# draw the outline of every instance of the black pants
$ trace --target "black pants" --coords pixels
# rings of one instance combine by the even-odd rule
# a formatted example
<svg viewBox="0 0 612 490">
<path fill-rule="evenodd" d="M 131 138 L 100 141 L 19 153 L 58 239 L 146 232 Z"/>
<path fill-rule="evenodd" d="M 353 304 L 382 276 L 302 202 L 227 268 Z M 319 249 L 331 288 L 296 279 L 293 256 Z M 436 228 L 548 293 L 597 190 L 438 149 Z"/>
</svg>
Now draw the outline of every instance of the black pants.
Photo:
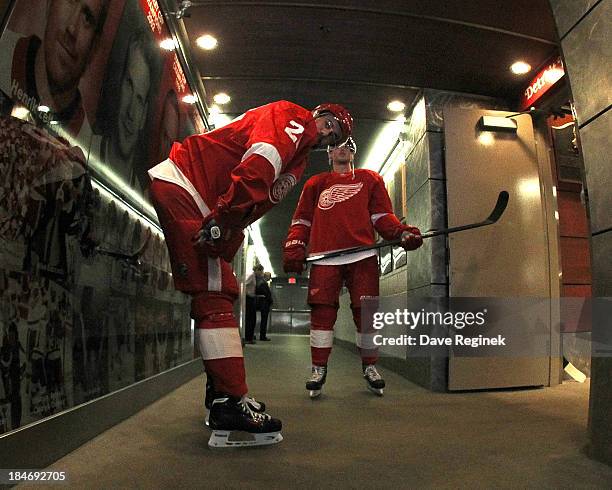
<svg viewBox="0 0 612 490">
<path fill-rule="evenodd" d="M 249 341 L 253 340 L 256 323 L 256 297 L 246 295 L 246 304 L 245 327 L 245 340 Z"/>
<path fill-rule="evenodd" d="M 267 306 L 262 306 L 260 310 L 261 318 L 259 332 L 260 339 L 265 339 L 267 335 L 268 319 L 270 308 L 270 307 L 266 305 Z"/>
</svg>

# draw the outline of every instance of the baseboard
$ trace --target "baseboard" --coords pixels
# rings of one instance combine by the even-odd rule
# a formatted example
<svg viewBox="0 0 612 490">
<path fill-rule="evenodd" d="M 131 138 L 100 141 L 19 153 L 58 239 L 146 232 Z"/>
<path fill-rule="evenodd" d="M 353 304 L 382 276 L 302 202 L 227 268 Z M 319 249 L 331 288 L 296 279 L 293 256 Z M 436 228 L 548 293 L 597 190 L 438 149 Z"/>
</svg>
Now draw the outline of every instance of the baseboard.
<svg viewBox="0 0 612 490">
<path fill-rule="evenodd" d="M 21 469 L 40 469 L 46 467 L 101 433 L 141 410 L 160 398 L 202 373 L 203 369 L 201 359 L 195 359 L 181 365 L 104 396 L 28 425 L 6 434 L 0 436 L 0 468 Z"/>
</svg>

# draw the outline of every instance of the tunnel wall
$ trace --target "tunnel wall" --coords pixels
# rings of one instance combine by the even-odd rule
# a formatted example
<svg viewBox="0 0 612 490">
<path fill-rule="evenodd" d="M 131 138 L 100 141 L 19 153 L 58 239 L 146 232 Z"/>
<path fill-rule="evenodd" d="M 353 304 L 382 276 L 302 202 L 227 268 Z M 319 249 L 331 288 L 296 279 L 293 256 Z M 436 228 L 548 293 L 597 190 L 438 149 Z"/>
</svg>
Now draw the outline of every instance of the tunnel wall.
<svg viewBox="0 0 612 490">
<path fill-rule="evenodd" d="M 0 435 L 116 391 L 193 360 L 193 339 L 187 297 L 174 291 L 167 248 L 147 194 L 148 178 L 145 171 L 167 155 L 171 143 L 204 128 L 196 109 L 180 100 L 191 91 L 175 53 L 162 51 L 157 43 L 169 35 L 159 12 L 139 0 L 111 1 L 106 17 L 94 11 L 95 34 L 79 62 L 72 65 L 64 60 L 58 72 L 52 54 L 45 57 L 47 79 L 39 78 L 34 69 L 36 55 L 49 42 L 47 33 L 66 24 L 58 3 L 41 0 L 16 0 L 0 39 L 0 207 Z M 68 106 L 45 93 L 44 86 L 53 84 L 50 73 L 63 80 Z"/>
<path fill-rule="evenodd" d="M 582 0 L 550 0 L 556 23 L 564 60 L 574 100 L 585 167 L 590 212 L 593 279 L 593 296 L 612 297 L 612 212 L 612 169 L 610 165 L 610 135 L 612 131 L 612 121 L 609 110 L 612 102 L 612 75 L 610 69 L 612 65 L 612 37 L 610 33 L 610 25 L 612 21 L 612 5 L 610 1 Z M 612 465 L 612 418 L 609 413 L 612 402 L 612 358 L 593 356 L 591 370 L 591 389 L 589 426 L 591 441 L 590 451 L 593 457 Z"/>
</svg>

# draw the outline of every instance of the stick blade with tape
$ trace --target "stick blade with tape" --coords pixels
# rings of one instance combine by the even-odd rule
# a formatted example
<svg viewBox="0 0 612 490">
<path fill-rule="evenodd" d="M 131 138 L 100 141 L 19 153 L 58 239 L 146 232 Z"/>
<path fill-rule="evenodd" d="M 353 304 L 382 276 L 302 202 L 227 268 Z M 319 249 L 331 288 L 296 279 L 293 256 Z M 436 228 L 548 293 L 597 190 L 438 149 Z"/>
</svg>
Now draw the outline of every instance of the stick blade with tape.
<svg viewBox="0 0 612 490">
<path fill-rule="evenodd" d="M 509 198 L 509 193 L 506 191 L 501 191 L 498 196 L 497 202 L 493 210 L 487 220 L 493 223 L 497 222 L 504 212 L 508 204 Z"/>
</svg>

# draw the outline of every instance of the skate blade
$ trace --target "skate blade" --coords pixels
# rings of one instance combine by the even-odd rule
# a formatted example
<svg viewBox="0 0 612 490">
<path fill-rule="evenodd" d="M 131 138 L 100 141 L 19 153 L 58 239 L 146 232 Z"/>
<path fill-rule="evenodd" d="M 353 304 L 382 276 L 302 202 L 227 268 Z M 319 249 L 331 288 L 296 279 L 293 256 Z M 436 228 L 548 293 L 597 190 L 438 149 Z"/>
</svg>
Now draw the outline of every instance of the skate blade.
<svg viewBox="0 0 612 490">
<path fill-rule="evenodd" d="M 209 420 L 210 413 L 211 412 L 207 411 L 205 419 L 205 425 L 208 429 L 210 427 Z"/>
<path fill-rule="evenodd" d="M 213 430 L 207 445 L 212 448 L 231 447 L 240 447 L 259 446 L 276 444 L 281 442 L 283 438 L 280 432 L 260 433 L 249 433 L 241 431 L 233 431 Z"/>
<path fill-rule="evenodd" d="M 312 399 L 317 398 L 321 395 L 322 391 L 323 390 L 309 390 L 309 397 Z"/>
<path fill-rule="evenodd" d="M 377 389 L 372 387 L 368 385 L 367 387 L 370 391 L 378 396 L 380 396 L 382 397 L 384 393 L 383 394 L 384 389 Z"/>
</svg>

